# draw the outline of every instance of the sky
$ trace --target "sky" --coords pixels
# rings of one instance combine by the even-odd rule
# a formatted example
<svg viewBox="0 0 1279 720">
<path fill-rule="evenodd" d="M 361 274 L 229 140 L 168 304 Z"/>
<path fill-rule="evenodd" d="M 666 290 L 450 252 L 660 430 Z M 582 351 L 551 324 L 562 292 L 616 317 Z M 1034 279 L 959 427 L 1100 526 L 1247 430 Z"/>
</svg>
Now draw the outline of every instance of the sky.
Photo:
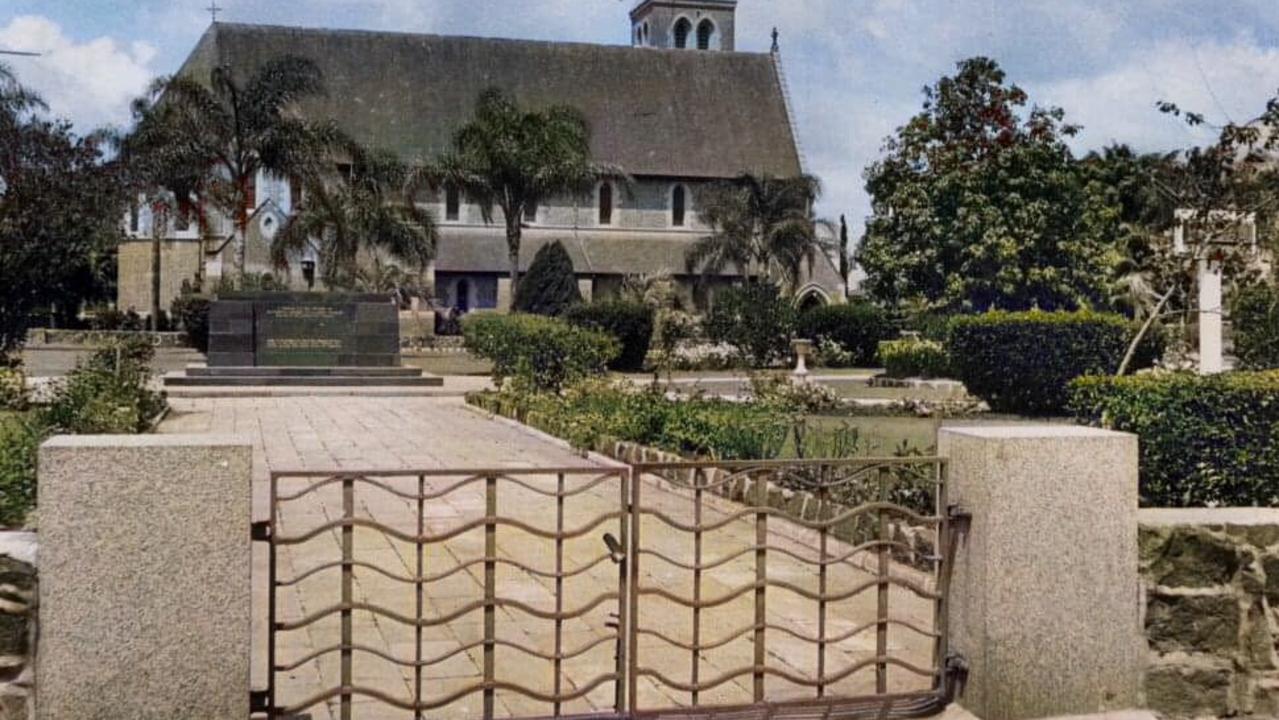
<svg viewBox="0 0 1279 720">
<path fill-rule="evenodd" d="M 737 49 L 767 52 L 772 28 L 777 26 L 807 170 L 822 179 L 825 190 L 818 211 L 829 219 L 845 213 L 856 228 L 870 209 L 861 178 L 864 168 L 878 157 L 885 138 L 921 109 L 921 88 L 954 71 L 956 62 L 975 55 L 992 56 L 1038 105 L 1064 107 L 1068 119 L 1085 129 L 1071 144 L 1080 154 L 1118 141 L 1142 151 L 1165 151 L 1211 141 L 1211 129 L 1192 129 L 1155 109 L 1156 101 L 1169 100 L 1205 114 L 1211 123 L 1242 122 L 1257 116 L 1279 89 L 1279 0 L 739 0 Z M 24 83 L 42 93 L 53 111 L 86 130 L 104 124 L 127 125 L 129 103 L 154 77 L 174 72 L 210 23 L 209 0 L 0 0 L 0 49 L 42 51 L 40 58 L 2 57 Z M 630 31 L 628 12 L 637 0 L 217 0 L 226 21 L 628 44 Z"/>
</svg>

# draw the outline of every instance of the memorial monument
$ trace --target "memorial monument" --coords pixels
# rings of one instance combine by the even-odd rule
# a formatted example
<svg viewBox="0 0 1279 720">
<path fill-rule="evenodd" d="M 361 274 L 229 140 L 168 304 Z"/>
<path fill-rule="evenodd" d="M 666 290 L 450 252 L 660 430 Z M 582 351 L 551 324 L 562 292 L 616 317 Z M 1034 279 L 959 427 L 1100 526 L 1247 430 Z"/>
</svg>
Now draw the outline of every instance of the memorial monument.
<svg viewBox="0 0 1279 720">
<path fill-rule="evenodd" d="M 367 294 L 283 292 L 240 292 L 220 294 L 210 307 L 208 364 L 188 366 L 185 373 L 166 376 L 165 383 L 172 386 L 214 385 L 319 386 L 440 386 L 443 380 L 401 365 L 398 308 L 385 295 Z"/>
</svg>

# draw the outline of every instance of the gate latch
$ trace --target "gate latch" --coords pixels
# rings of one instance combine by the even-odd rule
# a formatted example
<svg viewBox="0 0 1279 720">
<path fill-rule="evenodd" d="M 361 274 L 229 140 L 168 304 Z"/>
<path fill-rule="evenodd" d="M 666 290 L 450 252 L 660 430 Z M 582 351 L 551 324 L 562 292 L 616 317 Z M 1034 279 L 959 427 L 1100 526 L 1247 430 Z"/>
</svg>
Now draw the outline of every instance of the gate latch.
<svg viewBox="0 0 1279 720">
<path fill-rule="evenodd" d="M 271 540 L 271 523 L 268 521 L 261 521 L 251 523 L 251 540 L 256 541 L 265 542 Z"/>
</svg>

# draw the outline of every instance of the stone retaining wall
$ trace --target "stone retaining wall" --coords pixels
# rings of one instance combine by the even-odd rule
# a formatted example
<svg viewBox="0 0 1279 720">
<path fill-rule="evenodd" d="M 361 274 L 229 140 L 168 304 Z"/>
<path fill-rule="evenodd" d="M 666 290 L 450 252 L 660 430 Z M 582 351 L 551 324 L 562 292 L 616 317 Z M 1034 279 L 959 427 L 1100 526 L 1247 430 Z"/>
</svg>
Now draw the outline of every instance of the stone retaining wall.
<svg viewBox="0 0 1279 720">
<path fill-rule="evenodd" d="M 34 532 L 0 532 L 0 720 L 27 720 L 32 710 L 31 700 L 34 684 L 34 655 L 36 631 L 36 541 Z"/>
<path fill-rule="evenodd" d="M 1144 620 L 1149 653 L 1143 681 L 1146 706 L 1171 718 L 1254 716 L 1279 718 L 1279 657 L 1276 653 L 1279 626 L 1279 509 L 1233 509 L 1142 510 L 1139 517 Z"/>
<path fill-rule="evenodd" d="M 83 330 L 35 328 L 28 331 L 27 342 L 28 346 L 57 345 L 82 346 L 87 348 L 100 347 L 113 340 L 137 337 L 144 337 L 154 346 L 160 348 L 181 348 L 187 346 L 185 333 L 178 332 Z"/>
</svg>

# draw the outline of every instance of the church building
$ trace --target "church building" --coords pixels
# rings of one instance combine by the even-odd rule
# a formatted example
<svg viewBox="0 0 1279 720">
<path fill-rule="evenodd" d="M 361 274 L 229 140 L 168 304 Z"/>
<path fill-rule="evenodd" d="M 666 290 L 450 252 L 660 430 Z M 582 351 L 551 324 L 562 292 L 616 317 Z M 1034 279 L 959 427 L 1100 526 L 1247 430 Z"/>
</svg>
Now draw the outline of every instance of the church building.
<svg viewBox="0 0 1279 720">
<path fill-rule="evenodd" d="M 706 284 L 688 275 L 684 260 L 686 248 L 710 231 L 700 220 L 696 200 L 702 186 L 747 172 L 785 177 L 804 172 L 776 37 L 770 53 L 737 52 L 736 0 L 643 0 L 630 12 L 630 46 L 217 23 L 212 24 L 179 71 L 206 79 L 213 66 L 226 65 L 243 78 L 269 58 L 289 54 L 310 58 L 323 70 L 327 94 L 302 103 L 301 111 L 316 119 L 331 119 L 367 147 L 393 150 L 407 162 L 426 161 L 449 149 L 452 133 L 471 118 L 480 91 L 496 86 L 529 108 L 564 103 L 580 109 L 590 125 L 593 160 L 621 167 L 631 182 L 600 182 L 588 196 L 554 198 L 528 213 L 520 258 L 524 270 L 542 245 L 558 240 L 569 250 L 585 298 L 614 294 L 628 275 L 673 276 L 688 305 L 704 307 L 715 286 L 736 281 L 730 274 Z M 454 187 L 421 198 L 441 228 L 438 255 L 425 280 L 434 290 L 437 307 L 469 311 L 509 307 L 508 260 L 501 217 L 486 225 L 479 209 Z M 308 254 L 283 271 L 270 266 L 269 243 L 302 197 L 286 180 L 263 175 L 257 179 L 250 205 L 247 271 L 271 274 L 295 289 L 320 289 L 316 255 Z M 209 213 L 202 224 L 171 221 L 162 253 L 162 307 L 167 307 L 185 280 L 195 277 L 202 253 L 210 282 L 233 267 L 232 223 Z M 144 311 L 150 306 L 151 222 L 145 207 L 126 220 L 131 238 L 120 249 L 119 307 Z M 821 257 L 799 292 L 806 303 L 842 301 L 842 282 L 831 258 Z"/>
</svg>

